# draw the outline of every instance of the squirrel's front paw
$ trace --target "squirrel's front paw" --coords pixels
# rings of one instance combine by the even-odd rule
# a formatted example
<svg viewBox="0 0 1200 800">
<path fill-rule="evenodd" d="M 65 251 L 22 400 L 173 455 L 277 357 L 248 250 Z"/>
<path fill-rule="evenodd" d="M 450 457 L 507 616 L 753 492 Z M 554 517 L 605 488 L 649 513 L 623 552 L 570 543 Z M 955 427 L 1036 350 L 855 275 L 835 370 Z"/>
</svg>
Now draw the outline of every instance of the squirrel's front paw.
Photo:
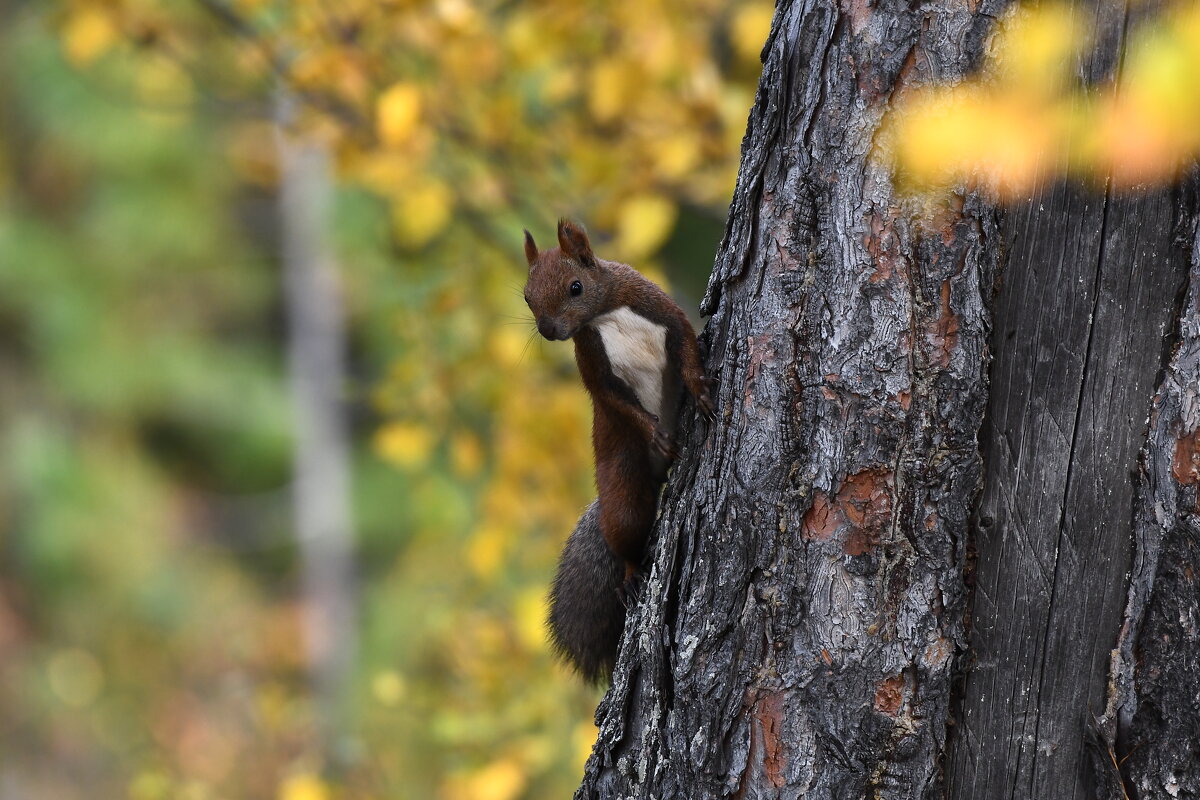
<svg viewBox="0 0 1200 800">
<path fill-rule="evenodd" d="M 651 444 L 652 448 L 657 452 L 668 459 L 673 460 L 677 457 L 678 453 L 677 449 L 669 433 L 665 430 L 661 428 L 656 428 L 653 433 Z"/>
<path fill-rule="evenodd" d="M 714 378 L 701 374 L 689 383 L 695 402 L 696 409 L 709 423 L 714 422 L 716 418 L 716 407 L 711 395 L 716 392 L 717 382 Z"/>
<path fill-rule="evenodd" d="M 628 574 L 621 587 L 617 590 L 622 604 L 628 609 L 636 605 L 640 598 L 645 579 L 645 573 L 640 570 L 636 570 Z"/>
</svg>

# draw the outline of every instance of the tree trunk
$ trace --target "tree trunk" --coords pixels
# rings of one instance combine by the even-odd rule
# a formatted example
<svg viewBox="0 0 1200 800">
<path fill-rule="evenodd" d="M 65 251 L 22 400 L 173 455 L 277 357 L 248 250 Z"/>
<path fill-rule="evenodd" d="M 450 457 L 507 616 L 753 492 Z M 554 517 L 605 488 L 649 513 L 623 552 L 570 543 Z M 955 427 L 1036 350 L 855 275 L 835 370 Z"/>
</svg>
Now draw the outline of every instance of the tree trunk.
<svg viewBox="0 0 1200 800">
<path fill-rule="evenodd" d="M 663 498 L 651 571 L 641 602 L 631 611 L 612 688 L 597 711 L 600 734 L 576 797 L 1034 798 L 1195 796 L 1200 759 L 1200 608 L 1197 505 L 1200 478 L 1200 243 L 1192 251 L 1193 284 L 1180 326 L 1182 340 L 1155 395 L 1189 254 L 1173 245 L 1173 222 L 1185 221 L 1192 246 L 1195 203 L 1168 190 L 1121 198 L 1058 186 L 1004 218 L 977 195 L 957 195 L 933 210 L 904 201 L 871 151 L 888 103 L 915 84 L 952 80 L 975 65 L 1000 6 L 944 3 L 888 8 L 780 0 L 768 44 L 727 228 L 704 305 L 709 372 L 720 380 L 718 424 L 691 428 Z M 1098 44 L 1082 66 L 1088 80 L 1111 72 L 1125 32 L 1123 7 L 1098 7 Z M 1154 417 L 1136 497 L 1132 480 L 1154 395 Z M 992 333 L 992 304 L 1003 252 L 1011 255 Z M 1134 583 L 1125 597 L 1135 519 Z"/>
<path fill-rule="evenodd" d="M 1142 555 L 1152 536 L 1139 521 L 1137 553 L 1132 545 L 1136 517 L 1154 515 L 1135 508 L 1135 480 L 1156 380 L 1166 362 L 1189 252 L 1175 244 L 1178 226 L 1194 214 L 1195 202 L 1170 188 L 1123 195 L 1057 186 L 1008 212 L 1003 227 L 1008 260 L 997 300 L 989 420 L 984 437 L 985 485 L 978 515 L 976 590 L 963 696 L 947 750 L 948 797 L 975 800 L 1028 798 L 1161 797 L 1124 788 L 1115 766 L 1130 750 L 1115 743 L 1117 721 L 1110 712 L 1100 731 L 1094 725 L 1106 708 L 1113 651 L 1121 628 L 1136 630 L 1138 610 L 1121 617 L 1132 555 L 1143 571 L 1155 569 Z M 1087 84 L 1117 73 L 1131 13 L 1122 2 L 1099 2 L 1092 7 L 1096 46 L 1081 62 L 1081 78 Z M 1136 695 L 1129 677 L 1125 707 L 1136 706 Z M 1190 695 L 1198 699 L 1199 669 L 1192 673 Z M 1151 450 L 1162 455 L 1165 445 L 1151 442 Z M 1134 645 L 1128 639 L 1123 652 L 1130 659 Z M 1148 589 L 1153 578 L 1146 574 L 1140 582 Z"/>
<path fill-rule="evenodd" d="M 332 177 L 331 157 L 326 146 L 290 137 L 291 101 L 286 92 L 281 92 L 276 136 L 281 165 L 280 208 L 284 293 L 288 324 L 288 365 L 295 425 L 293 509 L 301 573 L 305 642 L 319 721 L 321 753 L 327 764 L 337 765 L 341 755 L 356 649 L 356 602 L 350 498 L 350 446 L 342 394 L 346 379 L 344 322 L 342 317 L 341 292 L 328 238 Z"/>
<path fill-rule="evenodd" d="M 985 448 L 985 485 L 979 511 L 978 558 L 969 669 L 949 751 L 950 798 L 1092 798 L 1083 741 L 1089 720 L 1103 713 L 1110 651 L 1116 642 L 1129 563 L 1134 484 L 1130 477 L 1145 439 L 1146 419 L 1183 271 L 1183 253 L 1171 245 L 1174 203 L 1166 190 L 1139 197 L 1110 197 L 1060 187 L 1008 213 L 1004 227 L 1010 250 L 1003 288 L 997 299 L 995 349 Z"/>
<path fill-rule="evenodd" d="M 1123 797 L 1117 790 L 1123 777 L 1128 798 L 1200 798 L 1200 219 L 1196 194 L 1198 183 L 1194 176 L 1182 207 L 1182 239 L 1189 249 L 1187 284 L 1178 327 L 1178 340 L 1155 394 L 1149 422 L 1149 434 L 1138 469 L 1133 522 L 1135 549 L 1127 599 L 1109 685 L 1109 705 L 1101 726 L 1107 748 L 1098 760 L 1102 777 L 1107 775 L 1105 800 Z"/>
<path fill-rule="evenodd" d="M 822 3 L 782 2 L 777 9 L 729 221 L 703 310 L 710 314 L 708 370 L 719 379 L 719 424 L 692 432 L 664 497 L 654 562 L 643 600 L 632 613 L 613 687 L 599 709 L 600 735 L 577 797 L 937 797 L 955 652 L 964 646 L 966 532 L 982 469 L 976 435 L 984 415 L 990 299 L 1000 250 L 996 214 L 975 195 L 960 196 L 918 219 L 904 207 L 886 169 L 872 159 L 872 146 L 891 96 L 913 85 L 960 76 L 976 60 L 989 19 L 953 2 L 886 10 L 857 6 L 842 14 Z"/>
</svg>

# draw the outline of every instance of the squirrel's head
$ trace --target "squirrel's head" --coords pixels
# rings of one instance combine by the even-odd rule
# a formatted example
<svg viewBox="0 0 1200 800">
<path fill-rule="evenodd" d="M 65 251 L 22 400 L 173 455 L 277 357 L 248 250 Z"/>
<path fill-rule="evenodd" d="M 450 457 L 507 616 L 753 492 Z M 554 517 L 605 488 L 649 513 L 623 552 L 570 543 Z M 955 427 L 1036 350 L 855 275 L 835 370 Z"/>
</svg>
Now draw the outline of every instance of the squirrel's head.
<svg viewBox="0 0 1200 800">
<path fill-rule="evenodd" d="M 548 340 L 567 340 L 602 310 L 605 290 L 605 271 L 592 251 L 588 237 L 582 226 L 569 220 L 559 220 L 557 232 L 559 247 L 539 252 L 531 234 L 526 229 L 524 244 L 529 270 L 524 296 L 536 320 L 538 331 Z"/>
</svg>

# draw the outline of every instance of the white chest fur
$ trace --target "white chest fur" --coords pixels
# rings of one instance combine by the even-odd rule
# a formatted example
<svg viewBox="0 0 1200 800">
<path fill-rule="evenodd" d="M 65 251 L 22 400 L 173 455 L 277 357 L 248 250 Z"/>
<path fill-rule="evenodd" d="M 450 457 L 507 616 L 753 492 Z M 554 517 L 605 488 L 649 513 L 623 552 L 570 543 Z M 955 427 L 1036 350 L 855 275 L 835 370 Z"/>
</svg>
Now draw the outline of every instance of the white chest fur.
<svg viewBox="0 0 1200 800">
<path fill-rule="evenodd" d="M 615 375 L 632 388 L 642 406 L 650 413 L 657 416 L 661 415 L 663 376 L 666 365 L 666 327 L 651 321 L 633 311 L 627 305 L 594 318 L 592 324 L 600 335 L 606 354 Z"/>
</svg>

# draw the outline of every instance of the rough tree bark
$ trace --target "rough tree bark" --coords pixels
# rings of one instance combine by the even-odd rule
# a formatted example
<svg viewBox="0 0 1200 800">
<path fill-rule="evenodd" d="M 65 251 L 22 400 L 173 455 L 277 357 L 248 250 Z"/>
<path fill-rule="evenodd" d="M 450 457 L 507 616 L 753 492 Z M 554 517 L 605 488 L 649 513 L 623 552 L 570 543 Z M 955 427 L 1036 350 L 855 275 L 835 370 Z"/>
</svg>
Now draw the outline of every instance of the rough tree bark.
<svg viewBox="0 0 1200 800">
<path fill-rule="evenodd" d="M 976 62 L 990 19 L 958 2 L 839 11 L 819 2 L 781 2 L 777 9 L 727 228 L 703 310 L 710 315 L 708 369 L 719 381 L 720 422 L 692 435 L 663 500 L 655 559 L 643 600 L 633 612 L 614 684 L 599 710 L 600 735 L 577 797 L 930 797 L 938 795 L 954 656 L 964 641 L 966 531 L 982 468 L 976 436 L 984 414 L 990 300 L 999 251 L 996 214 L 976 196 L 959 196 L 919 219 L 911 215 L 871 152 L 890 98 L 912 85 L 957 77 Z"/>
<path fill-rule="evenodd" d="M 777 8 L 726 231 L 706 298 L 708 368 L 719 380 L 719 424 L 691 430 L 664 496 L 650 576 L 640 604 L 632 610 L 612 688 L 596 713 L 601 732 L 576 797 L 1030 798 L 1195 796 L 1200 759 L 1200 610 L 1197 503 L 1200 483 L 1200 243 L 1192 251 L 1193 286 L 1180 324 L 1181 340 L 1155 398 L 1150 443 L 1145 426 L 1188 259 L 1172 242 L 1172 222 L 1193 221 L 1194 202 L 1169 189 L 1125 199 L 1058 186 L 1003 218 L 978 195 L 958 195 L 936 209 L 908 207 L 871 153 L 887 105 L 913 85 L 954 79 L 975 65 L 1000 4 L 828 5 L 809 0 L 781 0 Z M 1085 82 L 1113 73 L 1128 19 L 1122 4 L 1096 5 L 1097 46 L 1081 66 Z M 1011 256 L 992 331 L 992 301 L 1004 253 Z M 1129 477 L 1146 442 L 1137 493 Z M 1131 552 L 1134 580 L 1125 598 Z"/>
</svg>

